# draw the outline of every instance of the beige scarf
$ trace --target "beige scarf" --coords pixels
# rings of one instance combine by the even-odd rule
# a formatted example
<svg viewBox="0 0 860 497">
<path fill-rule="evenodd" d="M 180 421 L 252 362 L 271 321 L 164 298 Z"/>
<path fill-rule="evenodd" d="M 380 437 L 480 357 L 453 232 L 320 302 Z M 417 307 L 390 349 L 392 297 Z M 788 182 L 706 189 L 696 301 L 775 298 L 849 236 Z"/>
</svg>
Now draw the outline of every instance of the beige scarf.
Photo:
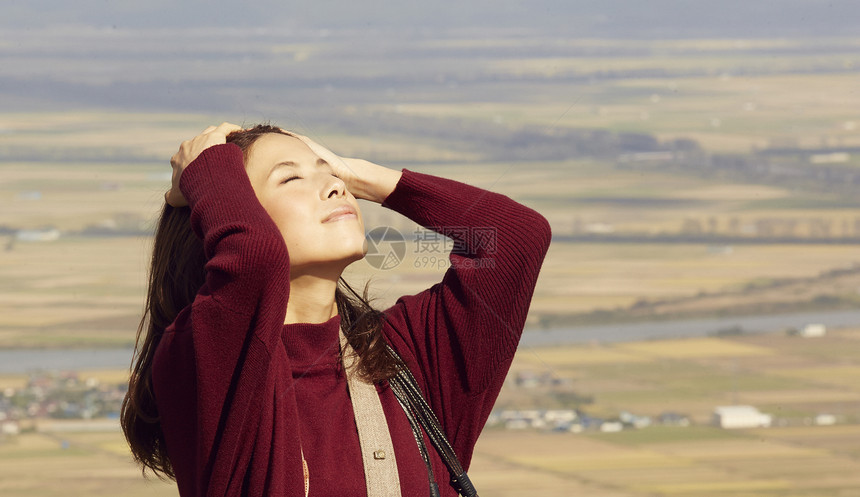
<svg viewBox="0 0 860 497">
<path fill-rule="evenodd" d="M 341 329 L 340 337 L 343 360 L 361 448 L 368 497 L 400 497 L 401 493 L 398 470 L 394 450 L 385 416 L 378 393 L 374 384 L 365 382 L 358 377 L 357 357 Z"/>
</svg>

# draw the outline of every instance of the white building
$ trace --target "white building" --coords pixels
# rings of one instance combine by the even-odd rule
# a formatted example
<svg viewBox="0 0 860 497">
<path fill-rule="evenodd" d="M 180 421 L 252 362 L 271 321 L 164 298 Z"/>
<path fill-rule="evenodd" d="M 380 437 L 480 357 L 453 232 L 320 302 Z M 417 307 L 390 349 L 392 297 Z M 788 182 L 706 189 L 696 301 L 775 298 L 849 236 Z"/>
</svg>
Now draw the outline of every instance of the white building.
<svg viewBox="0 0 860 497">
<path fill-rule="evenodd" d="M 58 240 L 61 235 L 60 231 L 55 228 L 45 228 L 43 229 L 26 229 L 17 231 L 15 235 L 16 240 L 24 242 L 49 242 Z"/>
<path fill-rule="evenodd" d="M 829 414 L 818 414 L 814 419 L 814 424 L 820 426 L 830 426 L 835 425 L 837 421 L 836 416 Z"/>
<path fill-rule="evenodd" d="M 18 435 L 20 432 L 20 428 L 18 422 L 14 421 L 4 421 L 0 423 L 0 435 Z"/>
<path fill-rule="evenodd" d="M 751 406 L 737 405 L 733 406 L 723 406 L 715 408 L 713 416 L 713 421 L 715 425 L 725 429 L 732 429 L 751 428 L 770 427 L 772 423 L 772 415 L 762 413 L 756 408 Z"/>
<path fill-rule="evenodd" d="M 826 326 L 823 324 L 819 324 L 806 324 L 799 332 L 799 336 L 806 338 L 821 337 L 826 334 Z"/>
<path fill-rule="evenodd" d="M 599 431 L 606 433 L 612 433 L 621 432 L 623 429 L 623 424 L 619 421 L 607 421 L 600 424 Z"/>
<path fill-rule="evenodd" d="M 527 410 L 503 410 L 490 416 L 487 424 L 501 424 L 507 429 L 525 429 L 529 428 L 544 429 L 560 429 L 571 426 L 578 418 L 576 411 L 571 409 L 545 410 L 529 409 Z"/>
</svg>

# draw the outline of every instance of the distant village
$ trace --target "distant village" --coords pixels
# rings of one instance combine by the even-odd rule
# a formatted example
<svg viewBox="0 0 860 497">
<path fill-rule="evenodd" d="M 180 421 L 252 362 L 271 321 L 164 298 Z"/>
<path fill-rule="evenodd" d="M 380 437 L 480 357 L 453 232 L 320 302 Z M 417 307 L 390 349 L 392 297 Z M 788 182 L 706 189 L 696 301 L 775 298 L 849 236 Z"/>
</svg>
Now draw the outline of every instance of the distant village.
<svg viewBox="0 0 860 497">
<path fill-rule="evenodd" d="M 40 372 L 31 374 L 24 388 L 6 388 L 0 396 L 0 435 L 13 436 L 26 429 L 51 430 L 64 425 L 43 422 L 63 420 L 104 420 L 113 422 L 97 424 L 100 428 L 117 429 L 121 404 L 127 389 L 126 384 L 106 384 L 92 378 L 82 378 L 75 372 Z M 616 432 L 628 429 L 640 429 L 655 425 L 686 427 L 693 424 L 689 416 L 669 410 L 654 418 L 623 411 L 610 420 L 591 416 L 581 409 L 497 409 L 491 415 L 487 425 L 513 430 L 533 429 L 549 431 L 577 433 L 587 431 Z M 714 408 L 714 423 L 724 428 L 768 427 L 773 423 L 772 417 L 750 406 L 725 406 Z M 550 387 L 566 387 L 566 382 L 545 374 L 521 372 L 512 378 L 512 388 L 535 390 Z M 819 416 L 815 424 L 832 424 L 837 421 L 834 417 Z M 65 424 L 67 427 L 84 425 Z"/>
<path fill-rule="evenodd" d="M 531 430 L 578 433 L 587 432 L 601 432 L 608 433 L 647 428 L 653 426 L 668 426 L 685 428 L 694 425 L 692 417 L 686 414 L 668 410 L 655 417 L 623 411 L 610 418 L 595 417 L 587 413 L 585 409 L 573 408 L 569 409 L 497 409 L 492 412 L 487 425 L 510 430 Z M 757 407 L 746 405 L 714 406 L 710 421 L 710 425 L 725 429 L 765 428 L 778 425 L 783 426 L 798 424 L 823 426 L 834 425 L 839 421 L 835 415 L 824 413 L 819 414 L 812 418 L 799 420 L 791 419 L 776 419 L 770 414 L 760 412 Z M 552 389 L 564 386 L 566 382 L 547 374 L 539 374 L 529 371 L 521 371 L 513 377 L 513 387 L 527 390 Z"/>
<path fill-rule="evenodd" d="M 532 430 L 579 433 L 588 431 L 609 433 L 647 428 L 653 426 L 668 426 L 685 428 L 693 425 L 694 421 L 690 415 L 667 409 L 655 417 L 622 410 L 612 417 L 599 417 L 591 415 L 583 408 L 553 409 L 501 409 L 493 410 L 487 425 L 510 430 Z M 724 405 L 714 407 L 709 420 L 710 425 L 725 429 L 767 428 L 773 426 L 806 425 L 827 426 L 836 424 L 842 420 L 833 414 L 821 413 L 800 419 L 790 418 L 777 418 L 750 405 Z M 525 391 L 540 392 L 550 396 L 562 393 L 568 400 L 577 398 L 579 405 L 587 405 L 590 399 L 579 397 L 574 393 L 569 380 L 556 377 L 549 373 L 540 373 L 526 370 L 520 371 L 509 378 L 506 387 Z M 785 330 L 788 335 L 806 338 L 818 338 L 826 335 L 826 326 L 819 323 L 811 323 L 800 327 Z"/>
<path fill-rule="evenodd" d="M 5 437 L 14 436 L 27 429 L 49 430 L 63 425 L 39 422 L 58 420 L 102 420 L 107 422 L 89 424 L 91 428 L 100 428 L 119 429 L 118 421 L 121 404 L 127 390 L 127 385 L 102 383 L 93 378 L 82 378 L 75 372 L 39 372 L 30 374 L 26 385 L 22 388 L 7 388 L 0 393 L 0 441 Z M 67 424 L 66 428 L 72 428 L 73 424 Z"/>
</svg>

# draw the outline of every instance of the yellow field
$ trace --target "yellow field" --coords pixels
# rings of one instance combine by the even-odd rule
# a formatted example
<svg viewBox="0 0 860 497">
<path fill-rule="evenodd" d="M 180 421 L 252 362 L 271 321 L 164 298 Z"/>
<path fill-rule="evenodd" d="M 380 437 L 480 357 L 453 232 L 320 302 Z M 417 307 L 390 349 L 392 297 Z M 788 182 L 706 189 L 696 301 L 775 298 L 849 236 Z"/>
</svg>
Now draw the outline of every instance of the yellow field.
<svg viewBox="0 0 860 497">
<path fill-rule="evenodd" d="M 55 242 L 19 243 L 14 250 L 6 251 L 0 263 L 0 277 L 8 284 L 0 286 L 0 346 L 63 346 L 79 344 L 129 345 L 133 340 L 143 303 L 143 291 L 147 241 L 141 238 L 125 238 L 97 238 L 61 239 Z"/>
<path fill-rule="evenodd" d="M 804 368 L 794 369 L 777 373 L 788 376 L 805 380 L 835 385 L 853 386 L 860 383 L 860 365 L 848 365 L 844 366 L 826 366 L 811 368 Z"/>
<path fill-rule="evenodd" d="M 477 446 L 470 474 L 484 497 L 556 496 L 621 497 L 858 497 L 860 484 L 860 330 L 834 330 L 818 341 L 772 335 L 521 349 L 511 371 L 544 373 L 569 383 L 549 389 L 525 390 L 507 382 L 497 406 L 571 407 L 573 394 L 594 401 L 580 406 L 592 415 L 611 418 L 623 410 L 653 417 L 670 410 L 691 416 L 692 428 L 653 427 L 635 432 L 570 434 L 487 429 Z M 785 40 L 669 40 L 652 42 L 655 57 L 496 57 L 481 61 L 477 71 L 492 78 L 539 81 L 539 91 L 522 83 L 523 92 L 488 92 L 478 101 L 464 101 L 466 88 L 452 99 L 401 94 L 396 102 L 359 103 L 334 110 L 345 116 L 366 114 L 429 117 L 505 127 L 592 128 L 648 133 L 660 139 L 692 138 L 710 152 L 742 152 L 779 145 L 860 147 L 859 95 L 853 55 L 810 53 L 804 43 Z M 860 217 L 856 208 L 776 185 L 752 185 L 644 170 L 627 170 L 585 159 L 550 162 L 481 163 L 482 153 L 401 136 L 349 136 L 340 131 L 298 129 L 345 156 L 374 157 L 415 170 L 459 180 L 509 196 L 545 214 L 557 235 L 573 234 L 576 226 L 651 234 L 678 231 L 686 220 L 751 226 L 760 219 L 790 219 L 804 235 L 813 221 L 832 227 L 835 235 L 849 232 Z M 860 260 L 856 246 L 824 245 L 578 244 L 555 242 L 549 250 L 534 294 L 528 328 L 540 328 L 542 316 L 608 311 L 623 314 L 636 303 L 655 303 L 656 315 L 736 310 L 750 303 L 802 305 L 822 296 L 857 300 L 858 277 L 831 278 L 817 285 L 811 280 L 825 271 L 854 267 Z M 48 151 L 96 156 L 99 162 L 0 162 L 0 226 L 14 229 L 53 226 L 65 232 L 124 222 L 151 226 L 169 182 L 169 158 L 182 140 L 235 115 L 92 111 L 0 113 L 0 149 Z M 0 347 L 130 345 L 141 312 L 150 241 L 146 237 L 92 238 L 65 236 L 56 242 L 20 242 L 3 235 L 0 244 Z M 140 477 L 119 431 L 99 433 L 28 433 L 0 439 L 0 496 L 71 497 L 87 495 L 176 496 L 174 485 Z M 410 242 L 405 258 L 395 270 L 379 271 L 362 260 L 348 268 L 346 278 L 360 288 L 369 279 L 377 308 L 437 283 L 448 266 L 445 252 L 424 261 Z M 707 426 L 715 405 L 753 404 L 786 426 L 728 432 Z M 366 227 L 393 226 L 409 240 L 418 227 L 394 212 L 362 202 Z M 667 70 L 667 77 L 602 78 L 597 85 L 553 77 L 649 69 Z M 521 47 L 519 39 L 427 40 L 428 48 L 454 43 L 461 47 Z M 128 372 L 90 370 L 78 375 L 108 383 L 124 382 Z M 751 284 L 766 284 L 788 278 L 804 278 L 764 294 L 741 293 Z M 582 46 L 636 48 L 643 41 L 569 40 Z M 24 375 L 0 376 L 0 391 L 25 385 Z M 817 414 L 833 414 L 836 426 L 810 426 Z M 701 57 L 673 56 L 681 45 L 699 48 Z M 767 49 L 789 50 L 783 56 L 763 55 Z M 860 41 L 838 40 L 839 47 L 860 46 Z"/>
<path fill-rule="evenodd" d="M 79 379 L 85 381 L 89 379 L 93 379 L 103 384 L 122 384 L 127 383 L 129 376 L 129 370 L 93 369 L 91 370 L 78 370 L 77 373 Z"/>
<path fill-rule="evenodd" d="M 579 346 L 561 346 L 549 349 L 543 348 L 524 351 L 518 358 L 518 365 L 525 367 L 532 366 L 547 366 L 551 367 L 573 365 L 589 365 L 609 363 L 626 363 L 647 361 L 654 360 L 642 354 L 628 352 L 619 348 L 600 345 L 594 345 L 589 347 Z"/>
<path fill-rule="evenodd" d="M 849 495 L 860 486 L 860 462 L 825 450 L 796 448 L 767 438 L 767 430 L 761 430 L 762 438 L 728 441 L 655 443 L 642 447 L 626 447 L 613 444 L 611 435 L 597 442 L 582 436 L 500 432 L 485 432 L 476 451 L 475 463 L 470 473 L 483 494 L 499 497 L 522 495 L 502 485 L 509 481 L 517 481 L 516 476 L 530 472 L 539 490 L 542 478 L 549 477 L 556 481 L 552 488 L 557 492 L 561 488 L 584 495 L 599 497 L 617 496 L 676 495 L 698 496 L 801 495 Z M 490 461 L 498 465 L 506 464 L 511 473 L 508 479 L 499 479 Z"/>
<path fill-rule="evenodd" d="M 505 101 L 446 104 L 399 104 L 400 113 L 422 116 L 454 116 L 475 120 L 498 120 L 588 128 L 604 128 L 652 132 L 662 139 L 683 137 L 695 139 L 709 150 L 744 152 L 769 146 L 776 141 L 789 139 L 807 147 L 820 145 L 822 135 L 855 146 L 860 142 L 856 129 L 858 118 L 851 110 L 860 103 L 860 97 L 855 93 L 856 75 L 849 73 L 732 76 L 733 60 L 704 56 L 698 59 L 688 58 L 683 63 L 696 67 L 712 64 L 713 75 L 706 76 L 667 78 L 635 78 L 604 81 L 598 86 L 581 85 L 557 92 L 567 97 L 564 101 L 543 95 L 516 102 Z M 673 65 L 670 59 L 648 58 L 632 59 L 614 58 L 598 60 L 598 68 L 589 60 L 569 59 L 563 63 L 570 70 L 623 70 L 644 66 L 659 68 L 663 64 Z M 530 65 L 534 74 L 546 77 L 548 71 L 560 66 L 558 62 L 543 61 L 527 62 L 518 60 L 503 62 L 500 71 L 527 72 Z M 799 68 L 805 63 L 801 60 L 795 60 Z"/>
<path fill-rule="evenodd" d="M 774 352 L 762 347 L 733 343 L 728 341 L 710 338 L 701 338 L 693 340 L 671 340 L 622 344 L 617 347 L 623 351 L 659 358 L 689 359 L 694 358 L 754 356 L 768 355 Z"/>
<path fill-rule="evenodd" d="M 156 480 L 143 480 L 139 470 L 131 462 L 127 449 L 119 453 L 104 448 L 104 434 L 89 434 L 85 436 L 61 437 L 33 433 L 20 435 L 13 439 L 0 444 L 0 494 L 8 496 L 36 496 L 41 497 L 58 496 L 112 495 L 135 496 L 174 496 L 178 494 L 173 486 Z M 121 433 L 111 433 L 110 437 L 114 446 L 122 441 Z M 87 438 L 94 438 L 98 443 L 90 443 Z M 67 440 L 68 448 L 63 448 L 63 440 Z"/>
<path fill-rule="evenodd" d="M 16 389 L 24 388 L 28 381 L 28 376 L 24 374 L 8 374 L 4 375 L 0 375 L 0 391 L 4 391 L 9 388 Z"/>
<path fill-rule="evenodd" d="M 495 430 L 485 431 L 476 453 L 475 480 L 480 481 L 483 458 L 505 462 L 513 470 L 563 478 L 570 491 L 592 496 L 680 495 L 701 497 L 734 496 L 854 496 L 860 487 L 860 425 L 805 426 L 794 417 L 795 426 L 752 430 L 726 431 L 705 426 L 689 428 L 647 428 L 639 431 L 594 435 L 544 434 Z M 778 334 L 731 338 L 705 338 L 520 350 L 512 371 L 546 372 L 571 379 L 576 393 L 594 395 L 594 403 L 583 407 L 590 414 L 613 416 L 621 410 L 653 415 L 668 410 L 690 414 L 698 423 L 708 423 L 714 406 L 736 402 L 755 405 L 779 418 L 784 414 L 831 412 L 856 423 L 856 407 L 860 402 L 860 384 L 855 377 L 860 355 L 855 354 L 857 330 L 836 330 L 821 339 L 805 340 Z M 498 404 L 505 405 L 527 392 L 508 383 Z M 499 496 L 518 495 L 490 482 L 489 487 Z M 836 357 L 837 350 L 848 364 L 830 367 L 828 358 Z"/>
<path fill-rule="evenodd" d="M 138 164 L 0 163 L 0 225 L 29 228 L 50 225 L 66 231 L 111 223 L 122 217 L 152 225 L 170 176 L 167 161 L 180 139 L 221 116 L 97 112 L 55 113 L 36 114 L 0 113 L 0 127 L 27 131 L 1 137 L 0 145 L 27 147 L 37 145 L 98 150 L 115 148 L 165 160 Z M 603 223 L 616 229 L 642 232 L 677 231 L 686 218 L 715 219 L 722 227 L 733 217 L 743 224 L 759 218 L 787 216 L 797 220 L 821 219 L 838 227 L 854 222 L 854 210 L 794 208 L 787 211 L 749 204 L 766 200 L 791 200 L 793 194 L 785 188 L 706 181 L 695 178 L 619 170 L 589 161 L 548 162 L 536 167 L 524 163 L 476 164 L 465 162 L 435 164 L 431 162 L 451 159 L 443 149 L 418 150 L 432 164 L 408 166 L 415 170 L 440 175 L 498 191 L 537 209 L 549 219 L 556 234 L 571 233 L 574 223 Z M 824 271 L 851 266 L 859 261 L 853 246 L 823 245 L 747 245 L 731 247 L 729 252 L 714 251 L 701 244 L 575 244 L 556 242 L 549 249 L 532 303 L 529 327 L 536 327 L 540 316 L 623 310 L 640 301 L 670 300 L 742 288 L 752 281 L 814 277 Z M 63 239 L 48 243 L 13 242 L 0 260 L 0 312 L 0 345 L 34 345 L 82 343 L 129 344 L 142 306 L 149 240 L 138 238 Z M 348 279 L 360 287 L 370 278 L 377 307 L 387 307 L 401 295 L 419 292 L 437 282 L 447 267 L 447 254 L 441 251 L 425 261 L 410 242 L 405 259 L 394 271 L 378 271 L 362 260 L 347 270 Z M 570 205 L 565 197 L 635 197 L 644 193 L 650 197 L 694 202 L 688 209 L 628 208 L 600 203 Z M 411 241 L 418 227 L 398 214 L 362 201 L 366 227 L 393 226 Z M 367 142 L 341 135 L 315 136 L 346 156 L 370 153 Z M 375 153 L 394 158 L 412 149 L 401 137 L 374 140 Z M 764 303 L 794 298 L 806 303 L 818 295 L 811 291 L 757 297 Z M 699 309 L 733 308 L 747 297 L 728 296 L 720 300 L 713 297 Z M 696 303 L 677 303 L 660 306 L 660 313 L 697 311 Z M 38 201 L 21 194 L 35 190 L 42 193 Z M 850 295 L 850 286 L 839 287 L 841 294 Z M 728 82 L 728 94 L 740 90 Z"/>
</svg>

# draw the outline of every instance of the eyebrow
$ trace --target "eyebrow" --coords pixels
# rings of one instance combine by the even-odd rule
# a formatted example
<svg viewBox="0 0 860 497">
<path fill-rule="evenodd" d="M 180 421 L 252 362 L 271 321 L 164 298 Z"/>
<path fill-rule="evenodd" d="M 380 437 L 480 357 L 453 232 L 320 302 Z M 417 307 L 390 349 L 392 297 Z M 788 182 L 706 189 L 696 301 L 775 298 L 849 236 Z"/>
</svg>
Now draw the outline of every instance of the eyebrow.
<svg viewBox="0 0 860 497">
<path fill-rule="evenodd" d="M 271 177 L 272 174 L 277 170 L 283 167 L 299 167 L 299 164 L 293 161 L 283 161 L 278 163 L 277 163 L 271 168 L 267 177 Z M 328 162 L 321 158 L 318 158 L 315 164 L 317 166 L 331 166 Z"/>
</svg>

